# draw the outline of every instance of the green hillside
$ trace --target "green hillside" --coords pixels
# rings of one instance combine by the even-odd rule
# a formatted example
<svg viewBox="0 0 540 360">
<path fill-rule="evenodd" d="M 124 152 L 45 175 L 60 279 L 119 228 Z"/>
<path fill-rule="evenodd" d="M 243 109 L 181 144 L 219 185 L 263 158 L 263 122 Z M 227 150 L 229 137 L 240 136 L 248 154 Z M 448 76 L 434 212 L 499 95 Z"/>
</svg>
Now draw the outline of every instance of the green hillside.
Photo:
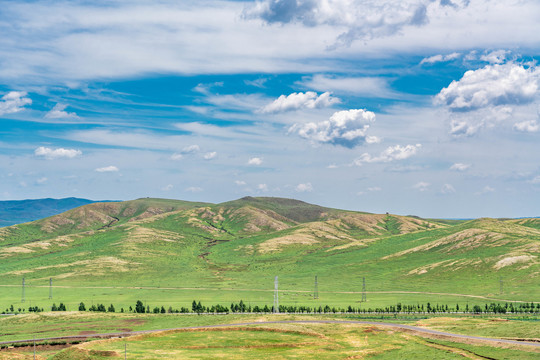
<svg viewBox="0 0 540 360">
<path fill-rule="evenodd" d="M 96 203 L 80 207 L 50 218 L 0 229 L 0 309 L 21 301 L 21 281 L 25 277 L 25 299 L 45 306 L 56 299 L 75 305 L 81 300 L 130 305 L 139 299 L 168 304 L 186 303 L 194 298 L 213 303 L 243 300 L 271 305 L 274 276 L 279 276 L 282 303 L 357 303 L 365 277 L 370 306 L 398 302 L 487 302 L 483 298 L 520 301 L 540 301 L 540 222 L 535 219 L 504 220 L 488 219 L 448 222 L 387 214 L 372 214 L 326 208 L 291 199 L 246 197 L 235 201 L 213 204 L 149 198 L 115 203 Z M 312 294 L 316 274 L 318 276 L 320 300 L 313 300 Z M 49 278 L 53 279 L 54 299 L 48 300 Z"/>
</svg>

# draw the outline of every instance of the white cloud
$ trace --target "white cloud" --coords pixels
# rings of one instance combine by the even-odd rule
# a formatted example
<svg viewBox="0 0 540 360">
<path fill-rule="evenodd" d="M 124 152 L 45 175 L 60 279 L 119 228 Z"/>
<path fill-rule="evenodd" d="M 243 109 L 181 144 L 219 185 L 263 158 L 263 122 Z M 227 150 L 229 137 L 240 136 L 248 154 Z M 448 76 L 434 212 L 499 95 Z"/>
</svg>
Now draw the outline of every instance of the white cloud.
<svg viewBox="0 0 540 360">
<path fill-rule="evenodd" d="M 540 184 L 540 175 L 536 176 L 532 179 L 528 181 L 528 183 L 535 184 Z"/>
<path fill-rule="evenodd" d="M 50 160 L 54 159 L 63 158 L 73 158 L 82 155 L 81 150 L 60 148 L 54 149 L 42 146 L 35 149 L 34 154 L 37 156 L 43 157 Z"/>
<path fill-rule="evenodd" d="M 531 67 L 527 68 L 522 65 L 511 62 L 501 65 L 488 65 L 480 69 L 467 71 L 459 81 L 454 81 L 447 87 L 442 89 L 435 98 L 435 102 L 445 106 L 451 111 L 459 112 L 468 111 L 489 107 L 504 105 L 513 105 L 526 104 L 532 102 L 537 94 L 540 75 L 540 71 L 535 67 Z"/>
<path fill-rule="evenodd" d="M 450 170 L 459 171 L 461 172 L 466 170 L 470 168 L 471 166 L 470 164 L 458 163 L 454 163 L 450 168 Z"/>
<path fill-rule="evenodd" d="M 209 160 L 213 159 L 217 157 L 217 152 L 209 152 L 205 154 L 204 157 L 205 160 Z"/>
<path fill-rule="evenodd" d="M 440 62 L 446 62 L 451 61 L 457 59 L 461 57 L 461 53 L 455 52 L 453 52 L 453 53 L 445 55 L 441 55 L 441 54 L 428 57 L 421 60 L 420 64 L 432 64 Z"/>
<path fill-rule="evenodd" d="M 421 144 L 414 145 L 408 145 L 404 146 L 398 145 L 388 147 L 387 149 L 381 152 L 379 156 L 374 157 L 367 153 L 363 153 L 359 158 L 354 161 L 354 165 L 360 166 L 364 163 L 368 163 L 389 162 L 397 160 L 403 160 L 415 155 L 420 148 L 421 148 Z"/>
<path fill-rule="evenodd" d="M 19 112 L 24 110 L 24 106 L 32 104 L 32 100 L 27 97 L 27 92 L 12 91 L 4 95 L 3 95 L 0 101 L 0 116 L 7 114 Z"/>
<path fill-rule="evenodd" d="M 377 192 L 382 190 L 382 188 L 378 187 L 370 187 L 369 186 L 368 191 L 373 192 Z"/>
<path fill-rule="evenodd" d="M 200 147 L 197 145 L 189 145 L 191 146 L 184 147 L 182 150 L 182 154 L 192 154 L 196 153 L 200 151 Z"/>
<path fill-rule="evenodd" d="M 489 193 L 495 192 L 495 188 L 492 187 L 488 185 L 486 185 L 481 191 L 474 193 L 477 195 L 481 195 Z"/>
<path fill-rule="evenodd" d="M 296 186 L 295 189 L 298 192 L 309 192 L 313 191 L 313 189 L 312 184 L 308 182 L 309 183 L 301 183 Z"/>
<path fill-rule="evenodd" d="M 117 172 L 119 171 L 118 167 L 112 165 L 110 166 L 109 166 L 98 168 L 95 169 L 96 172 Z"/>
<path fill-rule="evenodd" d="M 429 23 L 428 6 L 439 7 L 439 3 L 427 0 L 402 0 L 398 1 L 388 0 L 306 0 L 302 1 L 264 0 L 248 6 L 243 15 L 249 18 L 258 17 L 270 24 L 275 23 L 283 24 L 292 23 L 301 23 L 306 26 L 313 27 L 325 25 L 338 27 L 346 30 L 337 39 L 337 45 L 349 45 L 356 39 L 368 40 L 374 38 L 387 37 L 400 32 L 404 28 L 412 26 L 419 27 Z"/>
<path fill-rule="evenodd" d="M 241 180 L 236 180 L 235 183 L 237 186 L 245 186 L 246 184 L 246 182 Z"/>
<path fill-rule="evenodd" d="M 68 112 L 64 111 L 67 107 L 67 105 L 58 103 L 45 115 L 45 118 L 56 119 L 76 119 L 80 117 L 75 113 L 73 112 Z"/>
<path fill-rule="evenodd" d="M 258 112 L 263 113 L 277 113 L 303 109 L 310 109 L 328 107 L 341 101 L 337 98 L 333 97 L 330 92 L 325 92 L 319 95 L 316 92 L 308 91 L 304 93 L 301 92 L 297 93 L 293 93 L 287 96 L 282 95 L 277 99 L 261 108 Z"/>
<path fill-rule="evenodd" d="M 48 178 L 46 177 L 42 177 L 38 179 L 37 178 L 36 183 L 41 185 L 42 184 L 46 183 L 48 180 Z"/>
<path fill-rule="evenodd" d="M 253 157 L 249 159 L 247 163 L 248 165 L 252 165 L 257 166 L 262 164 L 263 160 L 262 158 L 258 157 Z"/>
<path fill-rule="evenodd" d="M 525 121 L 517 123 L 514 124 L 513 128 L 518 131 L 523 132 L 536 132 L 540 129 L 540 125 L 538 121 L 536 120 L 528 120 L 530 121 Z"/>
<path fill-rule="evenodd" d="M 263 183 L 257 185 L 257 190 L 258 190 L 262 192 L 266 192 L 268 191 L 268 187 L 267 184 Z"/>
<path fill-rule="evenodd" d="M 388 79 L 377 77 L 342 77 L 320 74 L 316 74 L 311 77 L 303 79 L 299 84 L 305 87 L 321 91 L 330 91 L 338 93 L 342 93 L 351 94 L 357 96 L 390 98 L 398 95 L 388 87 Z"/>
<path fill-rule="evenodd" d="M 173 189 L 175 187 L 171 184 L 169 184 L 161 188 L 162 191 L 169 191 Z"/>
<path fill-rule="evenodd" d="M 320 143 L 327 143 L 351 148 L 364 143 L 376 143 L 380 141 L 376 136 L 368 136 L 367 132 L 370 126 L 366 123 L 371 123 L 375 121 L 375 113 L 363 109 L 353 109 L 335 112 L 328 120 L 317 123 L 311 122 L 304 124 L 295 124 L 289 129 L 289 133 L 293 132 L 304 138 Z"/>
<path fill-rule="evenodd" d="M 456 191 L 454 187 L 450 184 L 444 184 L 441 189 L 441 193 L 444 194 L 448 194 L 455 193 Z"/>
<path fill-rule="evenodd" d="M 179 153 L 175 153 L 170 156 L 171 161 L 172 160 L 177 161 L 183 159 L 183 155 Z"/>
<path fill-rule="evenodd" d="M 495 50 L 497 51 L 492 51 L 481 56 L 480 55 L 480 60 L 488 62 L 492 64 L 499 64 L 504 63 L 506 59 L 508 54 L 510 54 L 510 51 L 506 50 Z"/>
<path fill-rule="evenodd" d="M 431 184 L 426 182 L 421 181 L 412 186 L 415 189 L 421 192 L 428 190 L 428 189 Z"/>
<path fill-rule="evenodd" d="M 185 191 L 194 193 L 198 192 L 202 192 L 204 190 L 200 187 L 189 187 L 185 189 L 187 190 Z"/>
</svg>

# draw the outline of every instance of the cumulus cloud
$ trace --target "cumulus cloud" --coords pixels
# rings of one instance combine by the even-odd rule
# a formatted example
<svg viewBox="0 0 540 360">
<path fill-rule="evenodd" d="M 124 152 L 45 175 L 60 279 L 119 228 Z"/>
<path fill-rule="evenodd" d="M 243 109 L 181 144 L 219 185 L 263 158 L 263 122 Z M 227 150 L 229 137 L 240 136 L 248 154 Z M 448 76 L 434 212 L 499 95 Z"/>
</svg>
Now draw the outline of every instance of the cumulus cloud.
<svg viewBox="0 0 540 360">
<path fill-rule="evenodd" d="M 466 170 L 470 168 L 471 166 L 470 164 L 458 163 L 454 163 L 450 168 L 450 170 L 459 171 L 461 172 Z"/>
<path fill-rule="evenodd" d="M 421 147 L 421 144 L 414 145 L 408 145 L 404 146 L 398 145 L 388 147 L 387 149 L 381 152 L 379 156 L 373 156 L 367 153 L 363 153 L 359 158 L 354 161 L 354 165 L 360 166 L 364 163 L 370 163 L 389 162 L 397 160 L 403 160 L 408 158 L 414 156 Z"/>
<path fill-rule="evenodd" d="M 459 81 L 454 81 L 447 87 L 442 89 L 435 98 L 436 103 L 446 106 L 450 111 L 457 112 L 463 112 L 475 110 L 487 107 L 506 105 L 515 105 L 531 103 L 534 100 L 538 90 L 538 83 L 540 76 L 540 70 L 533 66 L 527 68 L 520 64 L 511 62 L 504 64 L 487 65 L 480 69 L 467 71 Z"/>
<path fill-rule="evenodd" d="M 313 191 L 313 189 L 312 184 L 308 182 L 309 183 L 301 183 L 296 186 L 295 189 L 298 192 L 309 192 Z"/>
<path fill-rule="evenodd" d="M 34 153 L 36 156 L 43 157 L 50 160 L 54 159 L 63 158 L 73 158 L 82 155 L 82 153 L 80 150 L 72 149 L 58 148 L 54 149 L 42 146 L 35 149 Z"/>
<path fill-rule="evenodd" d="M 189 187 L 185 189 L 188 192 L 196 193 L 197 192 L 201 192 L 204 190 L 200 187 Z"/>
<path fill-rule="evenodd" d="M 45 118 L 56 119 L 76 119 L 80 117 L 75 113 L 73 112 L 66 112 L 67 105 L 58 103 L 45 115 Z"/>
<path fill-rule="evenodd" d="M 449 54 L 445 55 L 441 55 L 441 54 L 428 57 L 423 59 L 420 63 L 421 64 L 432 64 L 440 62 L 446 62 L 451 61 L 457 59 L 461 57 L 461 53 L 454 52 L 454 53 Z"/>
<path fill-rule="evenodd" d="M 95 169 L 96 172 L 102 172 L 100 173 L 109 172 L 118 172 L 119 170 L 119 168 L 115 166 L 111 165 L 112 166 L 109 166 L 98 168 Z"/>
<path fill-rule="evenodd" d="M 299 23 L 309 27 L 324 25 L 347 29 L 338 37 L 334 47 L 341 45 L 349 46 L 356 39 L 368 40 L 373 38 L 386 37 L 398 33 L 404 28 L 410 26 L 422 26 L 428 23 L 428 6 L 440 7 L 440 3 L 429 0 L 402 0 L 398 1 L 392 0 L 264 0 L 248 6 L 244 11 L 244 16 L 248 18 L 259 18 L 270 24 L 276 23 L 280 24 Z M 459 4 L 445 0 L 457 7 L 467 5 L 462 3 Z"/>
<path fill-rule="evenodd" d="M 263 183 L 257 185 L 257 190 L 258 190 L 262 192 L 266 192 L 268 191 L 268 187 L 267 184 Z"/>
<path fill-rule="evenodd" d="M 235 183 L 237 186 L 245 186 L 246 184 L 246 182 L 241 180 L 236 180 Z"/>
<path fill-rule="evenodd" d="M 183 155 L 179 153 L 175 153 L 170 156 L 171 161 L 172 160 L 177 161 L 183 159 Z"/>
<path fill-rule="evenodd" d="M 506 59 L 508 54 L 510 54 L 510 51 L 506 50 L 496 50 L 494 51 L 488 52 L 480 56 L 480 60 L 488 62 L 492 64 L 499 64 L 504 63 Z"/>
<path fill-rule="evenodd" d="M 353 109 L 335 112 L 328 120 L 317 123 L 311 122 L 304 124 L 295 124 L 289 129 L 289 133 L 298 133 L 299 136 L 317 143 L 327 143 L 351 148 L 364 143 L 377 143 L 381 140 L 375 136 L 368 136 L 367 132 L 370 126 L 368 124 L 375 121 L 375 113 L 363 109 Z"/>
<path fill-rule="evenodd" d="M 27 97 L 27 92 L 13 91 L 3 95 L 0 101 L 0 116 L 7 114 L 19 112 L 23 110 L 26 105 L 32 104 L 32 100 Z"/>
<path fill-rule="evenodd" d="M 46 177 L 42 177 L 38 179 L 37 178 L 36 183 L 40 185 L 45 184 L 48 180 L 48 178 Z"/>
<path fill-rule="evenodd" d="M 213 159 L 217 157 L 217 152 L 209 152 L 207 153 L 203 156 L 205 160 L 209 160 Z"/>
<path fill-rule="evenodd" d="M 431 184 L 427 182 L 419 181 L 421 182 L 419 182 L 412 186 L 415 189 L 421 192 L 428 190 L 428 189 Z"/>
<path fill-rule="evenodd" d="M 517 123 L 514 124 L 513 128 L 518 131 L 523 132 L 537 132 L 540 128 L 539 122 L 536 120 L 528 120 L 530 121 L 525 121 Z"/>
<path fill-rule="evenodd" d="M 263 160 L 262 158 L 257 157 L 253 157 L 249 159 L 247 163 L 248 165 L 252 165 L 257 166 L 262 164 Z"/>
<path fill-rule="evenodd" d="M 282 95 L 277 99 L 258 110 L 261 113 L 278 113 L 302 109 L 310 109 L 328 107 L 341 101 L 337 98 L 333 97 L 330 92 L 325 92 L 319 95 L 316 92 L 308 91 L 304 93 L 301 92 L 297 93 L 293 93 L 287 96 Z"/>
</svg>

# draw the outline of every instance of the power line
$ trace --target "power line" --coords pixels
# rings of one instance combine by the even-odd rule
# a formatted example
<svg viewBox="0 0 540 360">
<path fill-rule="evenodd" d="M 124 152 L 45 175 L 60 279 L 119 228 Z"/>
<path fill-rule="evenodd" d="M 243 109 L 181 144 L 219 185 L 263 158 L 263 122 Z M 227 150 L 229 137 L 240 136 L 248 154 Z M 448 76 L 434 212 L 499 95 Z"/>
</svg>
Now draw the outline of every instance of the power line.
<svg viewBox="0 0 540 360">
<path fill-rule="evenodd" d="M 314 293 L 314 299 L 318 299 L 319 298 L 318 289 L 318 279 L 316 274 L 315 276 Z"/>
<path fill-rule="evenodd" d="M 274 299 L 273 312 L 275 313 L 279 313 L 279 303 L 278 284 L 278 276 L 275 276 L 275 280 L 274 285 L 275 285 L 274 292 Z"/>
<path fill-rule="evenodd" d="M 366 288 L 365 277 L 363 277 L 362 295 L 362 297 L 361 302 L 365 302 L 367 301 L 366 292 Z"/>
</svg>

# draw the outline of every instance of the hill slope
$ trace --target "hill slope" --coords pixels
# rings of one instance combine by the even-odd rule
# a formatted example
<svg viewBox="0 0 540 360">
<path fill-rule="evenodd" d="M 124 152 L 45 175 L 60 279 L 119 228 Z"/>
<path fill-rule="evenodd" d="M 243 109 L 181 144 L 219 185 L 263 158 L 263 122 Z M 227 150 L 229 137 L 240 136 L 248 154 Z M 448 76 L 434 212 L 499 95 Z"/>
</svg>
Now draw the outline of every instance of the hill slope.
<svg viewBox="0 0 540 360">
<path fill-rule="evenodd" d="M 50 198 L 42 199 L 22 200 L 4 201 L 0 201 L 0 227 L 8 226 L 12 225 L 36 220 L 62 213 L 73 208 L 97 202 L 92 200 L 69 197 L 71 198 L 55 199 Z"/>
<path fill-rule="evenodd" d="M 98 286 L 154 286 L 207 288 L 266 289 L 274 275 L 279 275 L 286 287 L 311 292 L 314 276 L 318 275 L 321 282 L 321 291 L 340 292 L 360 291 L 363 276 L 369 280 L 369 291 L 410 291 L 451 293 L 498 296 L 500 277 L 505 278 L 505 299 L 528 300 L 540 298 L 540 290 L 537 285 L 540 278 L 540 232 L 537 221 L 531 219 L 509 220 L 483 219 L 445 223 L 417 218 L 387 214 L 373 214 L 325 208 L 290 199 L 250 197 L 220 204 L 197 203 L 159 199 L 142 199 L 117 203 L 96 203 L 73 209 L 62 214 L 30 223 L 0 229 L 0 274 L 4 284 L 19 284 L 23 276 L 31 283 L 45 283 L 51 276 L 57 285 Z"/>
</svg>

